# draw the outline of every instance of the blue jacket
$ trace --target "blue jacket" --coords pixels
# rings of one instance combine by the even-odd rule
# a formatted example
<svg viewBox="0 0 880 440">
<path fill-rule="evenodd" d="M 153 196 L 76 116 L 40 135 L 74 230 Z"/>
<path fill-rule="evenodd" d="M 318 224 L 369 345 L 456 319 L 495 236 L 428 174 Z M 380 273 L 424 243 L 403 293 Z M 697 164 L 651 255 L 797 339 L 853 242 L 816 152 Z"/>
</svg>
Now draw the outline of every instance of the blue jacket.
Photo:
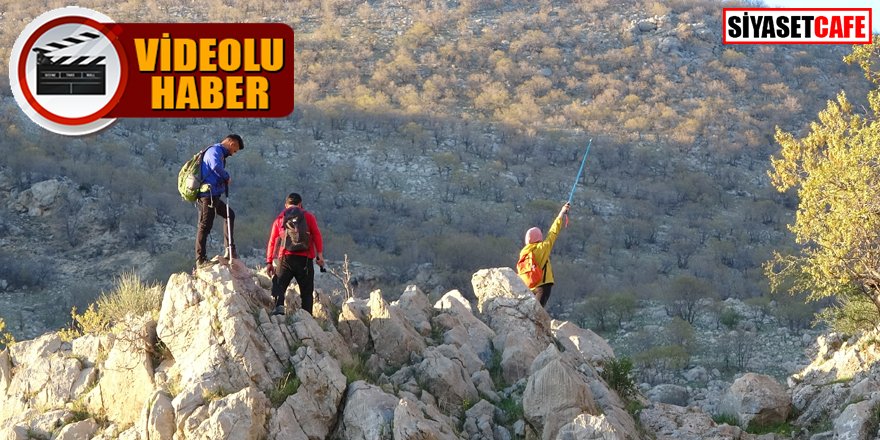
<svg viewBox="0 0 880 440">
<path fill-rule="evenodd" d="M 204 155 L 201 164 L 201 169 L 203 184 L 202 190 L 206 189 L 204 185 L 210 185 L 210 196 L 220 196 L 226 191 L 226 181 L 230 178 L 229 174 L 225 169 L 225 160 L 229 155 L 228 151 L 220 144 L 218 143 L 208 147 Z M 208 191 L 203 191 L 199 193 L 199 197 L 206 197 L 209 193 Z"/>
</svg>

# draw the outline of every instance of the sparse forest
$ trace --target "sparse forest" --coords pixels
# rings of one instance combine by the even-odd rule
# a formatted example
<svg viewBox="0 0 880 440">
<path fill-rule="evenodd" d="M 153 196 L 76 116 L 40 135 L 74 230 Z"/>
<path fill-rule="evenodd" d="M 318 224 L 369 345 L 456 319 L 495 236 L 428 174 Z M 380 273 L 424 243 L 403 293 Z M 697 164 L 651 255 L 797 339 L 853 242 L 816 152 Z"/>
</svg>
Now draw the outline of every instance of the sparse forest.
<svg viewBox="0 0 880 440">
<path fill-rule="evenodd" d="M 296 111 L 287 119 L 125 120 L 98 134 L 72 140 L 36 129 L 19 111 L 2 77 L 0 164 L 13 177 L 12 190 L 21 191 L 41 180 L 64 177 L 75 184 L 79 195 L 66 202 L 70 213 L 89 208 L 99 222 L 85 226 L 61 215 L 44 220 L 60 240 L 26 258 L 102 258 L 94 249 L 94 236 L 110 232 L 119 248 L 144 249 L 159 262 L 148 277 L 164 281 L 171 272 L 190 268 L 196 211 L 177 197 L 173 181 L 180 164 L 202 147 L 233 131 L 244 136 L 248 148 L 229 161 L 239 251 L 245 258 L 261 259 L 270 223 L 289 191 L 300 191 L 324 229 L 327 259 L 341 261 L 343 256 L 387 271 L 381 285 L 392 298 L 429 263 L 433 284 L 422 288 L 469 291 L 470 276 L 478 268 L 513 265 L 525 230 L 534 225 L 546 229 L 568 193 L 587 140 L 594 139 L 587 167 L 574 199 L 571 223 L 561 234 L 552 257 L 557 281 L 549 306 L 552 314 L 574 317 L 597 327 L 614 328 L 630 318 L 635 300 L 664 300 L 678 327 L 670 331 L 679 347 L 687 346 L 687 326 L 707 309 L 693 298 L 766 298 L 769 290 L 761 267 L 774 250 L 794 245 L 788 224 L 798 203 L 793 193 L 777 193 L 765 172 L 775 151 L 774 126 L 797 134 L 840 89 L 850 90 L 855 102 L 867 95 L 868 83 L 857 67 L 840 62 L 849 46 L 722 46 L 719 2 L 705 0 L 645 1 L 351 1 L 211 1 L 197 5 L 166 0 L 117 2 L 97 0 L 80 3 L 122 21 L 271 21 L 291 24 L 296 34 Z M 41 12 L 62 5 L 51 2 L 23 3 L 6 1 L 0 16 L 7 25 L 0 29 L 0 52 L 8 53 L 21 28 Z M 42 247 L 41 238 L 11 235 L 11 248 Z M 0 209 L 0 230 L 21 215 Z"/>
</svg>

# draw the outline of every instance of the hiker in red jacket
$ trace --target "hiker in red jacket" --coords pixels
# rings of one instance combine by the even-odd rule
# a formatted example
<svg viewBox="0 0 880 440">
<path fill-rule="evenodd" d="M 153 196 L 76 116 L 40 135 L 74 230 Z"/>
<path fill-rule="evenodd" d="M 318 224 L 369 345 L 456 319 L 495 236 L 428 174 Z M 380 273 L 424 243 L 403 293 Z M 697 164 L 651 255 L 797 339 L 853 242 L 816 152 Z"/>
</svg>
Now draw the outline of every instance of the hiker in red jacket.
<svg viewBox="0 0 880 440">
<path fill-rule="evenodd" d="M 290 193 L 285 202 L 285 208 L 273 222 L 267 247 L 266 260 L 267 273 L 272 277 L 272 295 L 275 300 L 275 307 L 271 315 L 285 315 L 284 308 L 285 293 L 291 282 L 295 277 L 300 291 L 302 309 L 312 315 L 314 283 L 314 261 L 323 269 L 324 265 L 322 237 L 314 215 L 302 208 L 302 197 L 297 193 Z M 279 262 L 277 272 L 272 262 L 277 258 Z"/>
</svg>

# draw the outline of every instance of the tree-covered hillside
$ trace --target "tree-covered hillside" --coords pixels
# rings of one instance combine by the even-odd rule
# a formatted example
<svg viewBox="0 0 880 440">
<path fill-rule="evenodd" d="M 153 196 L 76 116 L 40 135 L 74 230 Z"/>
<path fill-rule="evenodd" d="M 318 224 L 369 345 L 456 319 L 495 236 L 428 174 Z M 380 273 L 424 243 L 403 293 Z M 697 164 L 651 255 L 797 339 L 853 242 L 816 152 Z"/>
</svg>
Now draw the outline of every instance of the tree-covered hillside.
<svg viewBox="0 0 880 440">
<path fill-rule="evenodd" d="M 0 156 L 10 199 L 0 209 L 0 228 L 6 233 L 1 258 L 14 262 L 1 269 L 13 292 L 39 292 L 54 277 L 64 286 L 77 264 L 28 281 L 25 268 L 59 258 L 91 267 L 126 249 L 149 253 L 151 277 L 161 279 L 192 264 L 195 210 L 177 197 L 173 182 L 180 164 L 200 147 L 234 131 L 245 137 L 247 148 L 229 161 L 240 254 L 259 263 L 270 223 L 288 191 L 300 191 L 326 231 L 328 259 L 340 261 L 343 255 L 387 271 L 381 283 L 393 297 L 429 263 L 434 267 L 428 288 L 469 290 L 469 277 L 477 268 L 513 265 L 525 230 L 534 225 L 546 228 L 570 191 L 587 139 L 594 139 L 586 171 L 575 197 L 570 226 L 562 232 L 553 256 L 557 285 L 549 305 L 555 314 L 586 298 L 625 293 L 645 298 L 675 297 L 679 286 L 697 278 L 705 296 L 745 298 L 764 295 L 768 289 L 760 265 L 792 239 L 786 229 L 796 203 L 792 196 L 774 192 L 767 176 L 775 126 L 797 133 L 842 88 L 864 97 L 868 84 L 857 68 L 841 63 L 848 46 L 722 46 L 719 19 L 724 3 L 712 1 L 345 1 L 213 1 L 195 4 L 172 1 L 116 2 L 97 0 L 79 4 L 103 12 L 118 21 L 268 21 L 289 23 L 296 32 L 296 108 L 287 119 L 125 120 L 100 133 L 80 138 L 59 137 L 38 129 L 18 110 L 3 77 Z M 15 210 L 12 199 L 38 181 L 63 177 L 73 191 L 58 201 L 57 215 L 33 218 Z M 1 11 L 0 52 L 6 53 L 25 24 L 56 4 L 5 1 Z M 115 262 L 96 271 L 96 280 L 107 280 L 127 264 L 143 269 L 142 260 Z M 91 219 L 87 227 L 74 222 L 79 217 Z"/>
</svg>

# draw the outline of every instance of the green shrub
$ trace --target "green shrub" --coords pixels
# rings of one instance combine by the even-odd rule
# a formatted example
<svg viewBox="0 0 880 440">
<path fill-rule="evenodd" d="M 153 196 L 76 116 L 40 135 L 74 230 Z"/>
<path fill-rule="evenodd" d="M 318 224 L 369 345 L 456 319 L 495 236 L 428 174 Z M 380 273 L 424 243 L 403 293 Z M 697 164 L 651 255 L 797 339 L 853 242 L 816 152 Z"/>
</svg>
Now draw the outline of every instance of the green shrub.
<svg viewBox="0 0 880 440">
<path fill-rule="evenodd" d="M 871 301 L 863 297 L 856 296 L 839 298 L 837 304 L 823 309 L 817 316 L 818 320 L 830 323 L 832 330 L 836 332 L 851 335 L 868 328 L 874 328 L 879 324 L 877 308 Z"/>
<path fill-rule="evenodd" d="M 726 424 L 732 426 L 738 426 L 738 420 L 735 415 L 727 414 L 718 414 L 713 416 L 713 421 L 717 424 Z"/>
<path fill-rule="evenodd" d="M 161 308 L 162 294 L 160 285 L 144 283 L 137 274 L 130 272 L 124 272 L 117 280 L 114 290 L 108 294 L 102 293 L 97 302 L 99 310 L 102 314 L 108 317 L 111 322 L 123 318 L 128 314 L 139 316 L 152 311 L 157 311 Z"/>
<path fill-rule="evenodd" d="M 270 391 L 268 397 L 274 408 L 280 407 L 286 400 L 290 396 L 296 393 L 302 382 L 291 368 L 286 373 Z"/>
<path fill-rule="evenodd" d="M 376 382 L 375 378 L 369 372 L 366 366 L 366 354 L 362 354 L 355 357 L 355 358 L 352 362 L 343 364 L 341 367 L 342 372 L 347 380 L 347 384 L 362 380 L 370 383 L 374 383 Z"/>
<path fill-rule="evenodd" d="M 108 293 L 102 292 L 96 302 L 89 305 L 85 312 L 78 314 L 75 307 L 71 311 L 73 329 L 62 330 L 62 336 L 68 340 L 87 333 L 99 333 L 107 330 L 114 324 L 129 315 L 140 316 L 144 314 L 159 310 L 161 306 L 162 294 L 160 285 L 144 283 L 137 274 L 130 272 L 125 272 L 117 278 L 113 291 Z"/>
<path fill-rule="evenodd" d="M 737 325 L 741 319 L 740 314 L 734 309 L 729 307 L 725 307 L 721 312 L 719 318 L 720 323 L 729 329 L 734 329 Z"/>
<path fill-rule="evenodd" d="M 202 397 L 204 401 L 208 402 L 212 402 L 224 398 L 231 393 L 222 386 L 218 386 L 213 389 L 202 389 Z"/>
<path fill-rule="evenodd" d="M 633 359 L 636 365 L 647 368 L 656 368 L 668 370 L 679 370 L 687 366 L 690 360 L 690 356 L 684 347 L 676 345 L 666 345 L 652 348 L 640 353 L 636 354 Z"/>
<path fill-rule="evenodd" d="M 627 412 L 637 420 L 638 420 L 638 413 L 646 407 L 643 403 L 637 399 L 630 399 L 626 401 L 626 406 L 625 408 Z"/>
<path fill-rule="evenodd" d="M 607 384 L 616 391 L 622 399 L 628 399 L 636 395 L 636 385 L 632 375 L 633 362 L 627 357 L 622 357 L 618 359 L 610 357 L 605 359 L 604 368 L 600 374 Z"/>
<path fill-rule="evenodd" d="M 503 377 L 503 370 L 501 364 L 502 358 L 502 354 L 499 350 L 494 350 L 488 366 L 488 370 L 491 378 L 496 389 L 502 389 L 507 387 L 508 385 Z"/>
<path fill-rule="evenodd" d="M 785 421 L 780 423 L 769 425 L 757 425 L 751 422 L 745 430 L 749 433 L 757 435 L 770 434 L 779 434 L 787 436 L 791 436 L 795 429 L 788 421 Z"/>
<path fill-rule="evenodd" d="M 512 395 L 501 400 L 497 405 L 498 408 L 504 416 L 503 424 L 510 425 L 523 418 L 524 412 L 521 399 L 518 400 Z"/>
<path fill-rule="evenodd" d="M 4 320 L 0 317 L 0 351 L 11 345 L 15 343 L 14 337 L 9 333 L 4 331 L 6 324 Z"/>
</svg>

